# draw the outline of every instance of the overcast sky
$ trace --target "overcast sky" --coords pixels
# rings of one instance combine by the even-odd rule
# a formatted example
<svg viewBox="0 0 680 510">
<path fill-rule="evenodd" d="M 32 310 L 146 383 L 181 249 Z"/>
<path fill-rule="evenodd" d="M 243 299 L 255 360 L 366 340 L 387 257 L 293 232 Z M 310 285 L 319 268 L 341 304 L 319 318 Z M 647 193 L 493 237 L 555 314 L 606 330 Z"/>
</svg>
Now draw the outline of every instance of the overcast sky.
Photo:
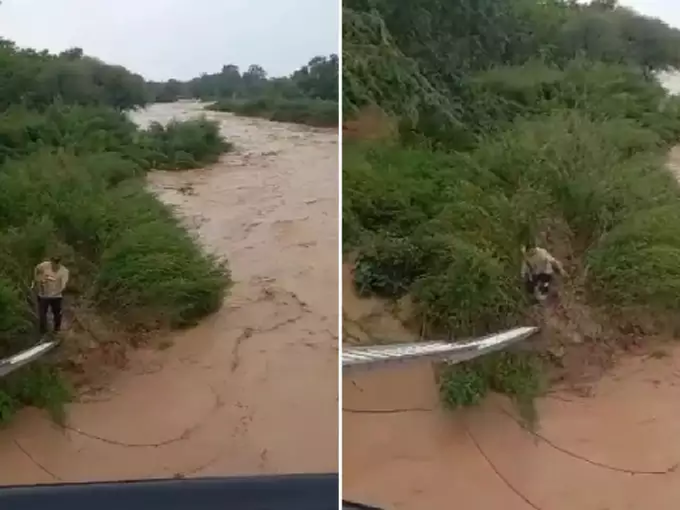
<svg viewBox="0 0 680 510">
<path fill-rule="evenodd" d="M 58 52 L 71 47 L 82 47 L 85 53 L 125 67 L 150 79 L 165 80 L 171 78 L 188 79 L 206 72 L 218 72 L 224 64 L 233 63 L 244 69 L 251 64 L 259 64 L 272 76 L 286 75 L 303 65 L 313 56 L 338 53 L 339 15 L 338 0 L 2 0 L 0 7 L 0 37 L 15 41 L 19 45 Z"/>
<path fill-rule="evenodd" d="M 631 7 L 643 14 L 659 18 L 675 28 L 680 28 L 680 2 L 677 0 L 619 0 L 620 5 Z"/>
</svg>

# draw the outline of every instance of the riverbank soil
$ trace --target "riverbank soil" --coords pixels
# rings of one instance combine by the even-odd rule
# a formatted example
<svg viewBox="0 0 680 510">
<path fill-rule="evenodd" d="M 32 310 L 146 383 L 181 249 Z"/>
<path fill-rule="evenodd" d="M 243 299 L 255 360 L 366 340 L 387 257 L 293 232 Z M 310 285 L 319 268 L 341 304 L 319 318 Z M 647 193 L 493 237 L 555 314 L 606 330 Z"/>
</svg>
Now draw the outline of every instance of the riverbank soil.
<svg viewBox="0 0 680 510">
<path fill-rule="evenodd" d="M 227 113 L 208 112 L 207 116 L 220 122 L 223 135 L 237 147 L 211 168 L 179 172 L 153 172 L 148 183 L 163 201 L 174 205 L 208 250 L 228 258 L 235 283 L 221 310 L 195 328 L 154 339 L 151 346 L 128 353 L 127 365 L 121 370 L 104 370 L 80 391 L 79 399 L 68 407 L 66 428 L 54 424 L 43 412 L 27 408 L 0 435 L 0 484 L 24 484 L 169 477 L 335 471 L 337 467 L 337 334 L 338 160 L 337 131 L 237 117 Z M 204 113 L 199 103 L 183 102 L 153 106 L 135 115 L 140 123 L 190 117 Z"/>
</svg>

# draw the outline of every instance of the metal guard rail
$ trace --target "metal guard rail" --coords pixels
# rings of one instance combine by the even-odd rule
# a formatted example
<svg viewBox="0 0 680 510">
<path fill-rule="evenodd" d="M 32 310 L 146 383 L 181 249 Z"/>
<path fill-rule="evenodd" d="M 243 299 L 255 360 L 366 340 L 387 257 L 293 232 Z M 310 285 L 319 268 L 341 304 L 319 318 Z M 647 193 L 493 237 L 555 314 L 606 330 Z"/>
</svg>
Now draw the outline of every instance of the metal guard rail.
<svg viewBox="0 0 680 510">
<path fill-rule="evenodd" d="M 457 342 L 435 341 L 426 342 L 354 347 L 345 347 L 342 351 L 342 360 L 343 372 L 349 369 L 364 368 L 394 363 L 401 363 L 411 360 L 421 360 L 425 359 L 438 360 L 443 360 L 453 364 L 473 359 L 486 354 L 500 350 L 530 337 L 540 330 L 536 327 L 520 327 L 472 340 Z"/>
<path fill-rule="evenodd" d="M 29 363 L 38 359 L 49 352 L 58 345 L 59 341 L 43 341 L 26 350 L 20 352 L 14 355 L 0 360 L 0 377 L 4 377 L 19 368 Z"/>
<path fill-rule="evenodd" d="M 342 365 L 345 370 L 350 369 L 416 360 L 428 359 L 435 360 L 444 360 L 450 363 L 460 363 L 507 347 L 530 337 L 539 332 L 537 327 L 521 327 L 490 335 L 477 339 L 458 342 L 438 341 L 356 347 L 347 347 L 342 349 Z M 19 368 L 38 359 L 49 352 L 58 345 L 59 341 L 44 341 L 14 355 L 0 360 L 0 377 L 4 377 Z"/>
</svg>

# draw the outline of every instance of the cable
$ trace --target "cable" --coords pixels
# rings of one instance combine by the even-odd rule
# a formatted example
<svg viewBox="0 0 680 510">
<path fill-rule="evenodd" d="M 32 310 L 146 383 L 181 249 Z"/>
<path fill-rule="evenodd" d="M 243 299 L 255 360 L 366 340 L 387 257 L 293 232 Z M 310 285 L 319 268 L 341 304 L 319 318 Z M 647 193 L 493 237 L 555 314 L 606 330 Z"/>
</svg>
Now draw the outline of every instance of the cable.
<svg viewBox="0 0 680 510">
<path fill-rule="evenodd" d="M 534 510 L 544 510 L 532 501 L 518 489 L 504 476 L 482 448 L 468 427 L 465 425 L 465 430 L 467 434 L 480 454 L 498 477 L 508 488 Z"/>
<path fill-rule="evenodd" d="M 437 408 L 424 408 L 416 407 L 414 408 L 405 408 L 383 409 L 379 410 L 373 409 L 364 409 L 342 408 L 342 411 L 354 414 L 395 414 L 411 412 L 432 412 L 437 410 Z"/>
<path fill-rule="evenodd" d="M 506 410 L 501 408 L 500 411 L 507 416 L 521 428 L 531 435 L 543 442 L 554 449 L 566 455 L 594 466 L 613 471 L 633 475 L 665 475 L 675 472 L 679 466 L 678 462 L 663 470 L 638 470 L 620 467 L 593 460 L 571 451 L 554 443 L 554 442 L 537 432 L 529 428 Z"/>
<path fill-rule="evenodd" d="M 621 467 L 597 461 L 576 453 L 558 445 L 551 440 L 526 426 L 509 412 L 502 408 L 498 408 L 498 410 L 512 420 L 515 424 L 534 437 L 561 453 L 596 467 L 616 472 L 632 475 L 649 475 L 654 476 L 665 475 L 676 472 L 680 465 L 680 463 L 676 463 L 662 470 L 640 470 Z M 361 409 L 343 408 L 344 412 L 356 414 L 397 414 L 411 412 L 432 412 L 437 410 L 437 408 L 416 408 L 370 409 Z"/>
</svg>

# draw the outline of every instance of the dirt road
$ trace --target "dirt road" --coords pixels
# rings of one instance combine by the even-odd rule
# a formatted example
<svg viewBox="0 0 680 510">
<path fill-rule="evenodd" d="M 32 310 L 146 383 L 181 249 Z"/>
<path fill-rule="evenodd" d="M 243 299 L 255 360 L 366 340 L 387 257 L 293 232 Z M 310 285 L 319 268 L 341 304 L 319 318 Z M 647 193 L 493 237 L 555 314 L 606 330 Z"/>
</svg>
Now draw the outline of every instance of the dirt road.
<svg viewBox="0 0 680 510">
<path fill-rule="evenodd" d="M 152 174 L 149 183 L 164 201 L 177 205 L 179 213 L 195 228 L 206 248 L 229 257 L 235 283 L 223 309 L 196 328 L 167 339 L 168 349 L 135 352 L 127 369 L 117 375 L 107 390 L 68 406 L 69 428 L 61 429 L 36 410 L 25 410 L 0 437 L 0 484 L 16 484 L 184 476 L 331 471 L 337 470 L 337 194 L 337 133 L 214 113 L 226 137 L 238 147 L 213 168 L 188 172 Z M 180 103 L 153 106 L 137 116 L 140 122 L 190 116 L 202 112 L 198 104 Z"/>
</svg>

